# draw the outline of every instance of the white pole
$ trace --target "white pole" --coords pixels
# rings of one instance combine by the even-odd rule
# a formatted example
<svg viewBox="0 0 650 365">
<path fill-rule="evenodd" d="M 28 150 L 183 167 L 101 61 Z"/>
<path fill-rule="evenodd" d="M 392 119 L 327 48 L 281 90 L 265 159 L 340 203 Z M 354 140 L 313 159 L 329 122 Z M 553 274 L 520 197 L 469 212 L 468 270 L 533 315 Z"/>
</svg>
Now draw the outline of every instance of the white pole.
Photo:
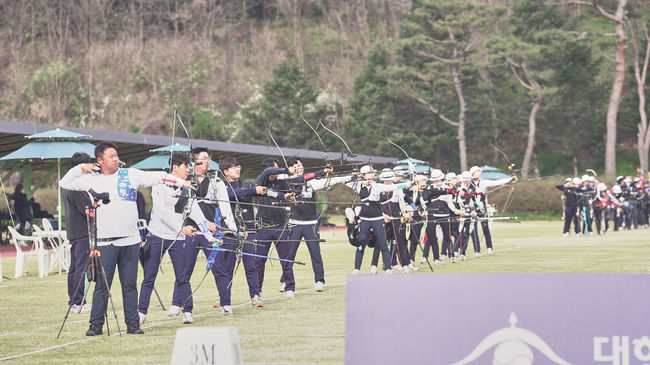
<svg viewBox="0 0 650 365">
<path fill-rule="evenodd" d="M 61 206 L 61 191 L 60 187 L 58 183 L 61 179 L 60 174 L 60 158 L 57 158 L 57 176 L 58 174 L 57 186 L 58 204 L 57 208 L 58 214 L 58 228 L 59 232 L 62 228 L 61 223 L 62 223 L 62 219 L 61 215 L 62 211 Z"/>
</svg>

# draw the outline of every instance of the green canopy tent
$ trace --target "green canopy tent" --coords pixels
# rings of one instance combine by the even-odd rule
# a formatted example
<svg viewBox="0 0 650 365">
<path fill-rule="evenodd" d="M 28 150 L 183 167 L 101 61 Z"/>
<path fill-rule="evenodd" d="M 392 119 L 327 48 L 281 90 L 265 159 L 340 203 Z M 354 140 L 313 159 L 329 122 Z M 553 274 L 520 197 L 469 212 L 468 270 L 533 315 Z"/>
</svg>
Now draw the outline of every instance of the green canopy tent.
<svg viewBox="0 0 650 365">
<path fill-rule="evenodd" d="M 177 144 L 157 148 L 149 151 L 151 152 L 155 152 L 159 154 L 148 157 L 130 167 L 143 170 L 164 170 L 170 168 L 169 163 L 170 154 L 173 152 L 189 152 L 190 150 L 189 146 L 183 145 L 177 143 Z M 211 160 L 210 165 L 210 170 L 218 170 L 218 163 Z"/>
<path fill-rule="evenodd" d="M 48 131 L 24 137 L 32 141 L 13 152 L 5 156 L 0 158 L 0 170 L 10 166 L 12 172 L 22 168 L 24 185 L 26 194 L 30 199 L 35 189 L 31 189 L 32 165 L 35 160 L 51 160 L 56 159 L 57 181 L 61 179 L 61 159 L 70 159 L 75 152 L 84 152 L 94 157 L 94 145 L 81 140 L 92 137 L 85 135 L 56 128 Z M 57 185 L 58 199 L 57 213 L 58 217 L 58 227 L 61 228 L 61 217 L 62 213 L 61 204 L 61 191 Z M 47 181 L 46 178 L 41 181 Z"/>
</svg>

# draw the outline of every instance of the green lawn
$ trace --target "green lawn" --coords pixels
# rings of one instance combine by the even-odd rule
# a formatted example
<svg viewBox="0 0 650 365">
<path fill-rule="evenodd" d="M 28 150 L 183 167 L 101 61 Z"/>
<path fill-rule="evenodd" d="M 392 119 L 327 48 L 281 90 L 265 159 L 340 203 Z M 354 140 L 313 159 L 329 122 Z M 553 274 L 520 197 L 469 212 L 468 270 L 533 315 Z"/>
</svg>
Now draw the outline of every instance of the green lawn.
<svg viewBox="0 0 650 365">
<path fill-rule="evenodd" d="M 263 291 L 266 307 L 254 308 L 249 305 L 244 273 L 240 268 L 233 286 L 234 316 L 226 317 L 211 307 L 218 294 L 210 274 L 195 296 L 195 326 L 237 326 L 245 363 L 327 364 L 343 362 L 345 326 L 345 278 L 352 271 L 354 250 L 345 240 L 345 232 L 322 234 L 328 241 L 322 245 L 327 280 L 325 293 L 313 292 L 313 276 L 310 265 L 296 268 L 297 294 L 294 300 L 286 299 L 278 293 L 280 264 L 267 265 L 267 278 Z M 49 364 L 94 363 L 105 364 L 157 364 L 170 362 L 176 329 L 182 326 L 180 317 L 168 318 L 153 296 L 144 335 L 115 337 L 85 337 L 84 333 L 88 327 L 88 314 L 71 314 L 59 340 L 55 338 L 67 308 L 66 275 L 52 274 L 46 278 L 38 279 L 35 259 L 29 262 L 30 274 L 19 279 L 6 280 L 0 283 L 0 306 L 4 313 L 0 326 L 0 357 L 36 352 L 7 362 Z M 650 273 L 649 230 L 624 231 L 586 238 L 560 238 L 561 222 L 534 221 L 521 224 L 494 223 L 495 255 L 478 259 L 474 257 L 470 247 L 467 262 L 454 264 L 446 263 L 435 270 L 439 273 L 518 272 L 612 272 Z M 165 274 L 159 274 L 156 286 L 167 306 L 171 300 L 173 277 L 171 263 L 163 265 Z M 113 293 L 120 324 L 124 331 L 121 295 L 116 277 Z M 14 258 L 3 258 L 2 263 L 4 276 L 13 276 Z M 203 275 L 206 262 L 202 258 L 197 265 L 192 285 L 197 284 Z M 301 248 L 297 260 L 309 261 L 307 249 Z M 363 271 L 368 272 L 370 257 L 366 254 Z M 425 263 L 418 274 L 431 274 Z M 111 318 L 111 329 L 115 330 L 115 321 Z"/>
</svg>

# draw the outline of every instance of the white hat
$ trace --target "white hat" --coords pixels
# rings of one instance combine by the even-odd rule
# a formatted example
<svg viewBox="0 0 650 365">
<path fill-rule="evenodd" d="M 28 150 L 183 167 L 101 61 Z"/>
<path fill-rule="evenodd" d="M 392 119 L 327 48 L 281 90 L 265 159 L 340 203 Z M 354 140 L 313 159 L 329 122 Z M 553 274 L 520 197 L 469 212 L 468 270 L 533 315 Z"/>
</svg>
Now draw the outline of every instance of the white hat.
<svg viewBox="0 0 650 365">
<path fill-rule="evenodd" d="M 393 173 L 391 169 L 388 169 L 388 171 L 382 171 L 379 177 L 382 180 L 395 180 L 396 178 L 395 174 Z"/>
<path fill-rule="evenodd" d="M 613 193 L 618 194 L 620 194 L 622 191 L 620 185 L 614 185 L 612 189 Z"/>
<path fill-rule="evenodd" d="M 445 177 L 441 170 L 437 169 L 435 169 L 431 171 L 430 179 L 433 180 L 441 180 Z"/>
<path fill-rule="evenodd" d="M 576 177 L 575 176 L 572 180 L 573 185 L 574 184 L 578 184 L 577 185 L 582 183 L 582 180 L 580 178 Z"/>
<path fill-rule="evenodd" d="M 590 176 L 585 174 L 585 176 L 584 174 L 581 178 L 582 181 L 589 181 Z"/>
<path fill-rule="evenodd" d="M 397 176 L 403 176 L 407 174 L 408 172 L 406 167 L 397 165 L 399 166 L 395 166 L 392 170 Z"/>
<path fill-rule="evenodd" d="M 445 179 L 446 181 L 450 181 L 458 177 L 457 176 L 454 172 L 450 172 L 445 175 Z"/>
<path fill-rule="evenodd" d="M 426 181 L 427 180 L 427 176 L 419 174 L 415 176 L 415 180 L 420 181 L 424 181 L 422 180 Z"/>
<path fill-rule="evenodd" d="M 460 179 L 462 180 L 460 181 L 468 181 L 472 180 L 472 176 L 470 172 L 468 171 L 464 171 L 461 175 Z"/>
<path fill-rule="evenodd" d="M 476 166 L 472 166 L 469 171 L 469 172 L 473 174 L 476 171 L 481 170 L 480 167 Z"/>
<path fill-rule="evenodd" d="M 372 166 L 368 165 L 365 165 L 361 167 L 360 172 L 362 174 L 374 173 L 377 171 L 373 169 Z"/>
<path fill-rule="evenodd" d="M 607 185 L 606 184 L 601 182 L 601 183 L 598 184 L 597 188 L 602 191 L 607 189 Z"/>
</svg>

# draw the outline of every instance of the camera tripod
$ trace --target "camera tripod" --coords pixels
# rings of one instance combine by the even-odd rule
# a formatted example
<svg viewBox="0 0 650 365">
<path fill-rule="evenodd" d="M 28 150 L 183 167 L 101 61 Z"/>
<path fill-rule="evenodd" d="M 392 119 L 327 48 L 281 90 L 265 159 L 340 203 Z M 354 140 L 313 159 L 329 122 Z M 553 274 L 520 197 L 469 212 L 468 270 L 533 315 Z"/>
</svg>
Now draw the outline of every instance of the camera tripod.
<svg viewBox="0 0 650 365">
<path fill-rule="evenodd" d="M 85 271 L 89 282 L 101 283 L 104 292 L 105 308 L 104 314 L 108 337 L 110 334 L 110 330 L 107 311 L 107 305 L 109 300 L 114 315 L 119 335 L 122 335 L 119 325 L 117 314 L 115 309 L 101 257 L 101 253 L 98 249 L 97 244 L 97 210 L 100 200 L 104 205 L 110 203 L 109 193 L 96 193 L 92 188 L 88 191 L 92 197 L 92 205 L 86 208 L 86 215 L 87 227 L 89 235 L 89 244 L 90 252 L 86 266 Z M 56 339 L 58 339 L 67 320 L 72 307 L 68 305 L 68 309 Z M 76 287 L 74 297 L 79 290 L 83 281 L 84 280 L 80 280 Z M 90 290 L 86 290 L 82 300 L 82 306 L 86 301 L 87 295 Z"/>
</svg>

